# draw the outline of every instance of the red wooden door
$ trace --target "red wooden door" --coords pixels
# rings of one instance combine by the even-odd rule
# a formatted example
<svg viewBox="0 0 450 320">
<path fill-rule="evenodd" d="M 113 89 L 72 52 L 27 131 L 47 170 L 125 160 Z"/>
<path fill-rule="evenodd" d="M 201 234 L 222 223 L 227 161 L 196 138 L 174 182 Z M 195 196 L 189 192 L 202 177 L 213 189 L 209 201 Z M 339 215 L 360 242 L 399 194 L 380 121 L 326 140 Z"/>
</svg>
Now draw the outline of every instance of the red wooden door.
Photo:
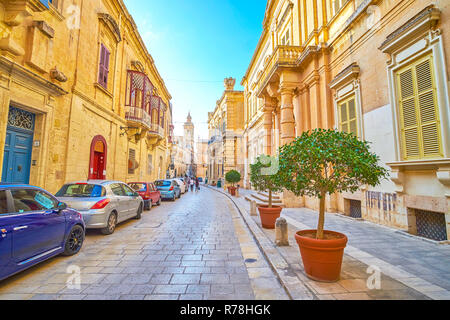
<svg viewBox="0 0 450 320">
<path fill-rule="evenodd" d="M 103 153 L 95 152 L 94 154 L 93 173 L 93 178 L 96 179 L 103 180 L 105 179 L 104 175 L 105 167 L 105 158 Z"/>
</svg>

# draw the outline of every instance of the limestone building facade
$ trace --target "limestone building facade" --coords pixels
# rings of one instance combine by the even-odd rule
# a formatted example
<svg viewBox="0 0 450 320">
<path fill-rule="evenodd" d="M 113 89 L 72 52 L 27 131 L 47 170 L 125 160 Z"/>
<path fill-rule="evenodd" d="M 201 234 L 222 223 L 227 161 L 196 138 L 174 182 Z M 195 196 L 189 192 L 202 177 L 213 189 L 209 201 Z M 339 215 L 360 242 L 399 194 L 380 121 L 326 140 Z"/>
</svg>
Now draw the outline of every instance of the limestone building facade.
<svg viewBox="0 0 450 320">
<path fill-rule="evenodd" d="M 208 180 L 216 183 L 219 179 L 223 180 L 226 173 L 232 170 L 238 170 L 243 177 L 244 171 L 243 132 L 244 124 L 244 92 L 234 90 L 236 80 L 232 78 L 226 78 L 224 81 L 225 90 L 222 96 L 217 102 L 214 112 L 210 112 L 208 115 L 209 140 L 208 145 Z"/>
<path fill-rule="evenodd" d="M 362 187 L 358 193 L 333 195 L 327 200 L 327 209 L 332 212 L 339 212 L 408 231 L 435 240 L 447 240 L 450 235 L 450 142 L 448 72 L 450 41 L 450 3 L 446 1 L 416 0 L 268 0 L 262 34 L 242 83 L 245 88 L 245 126 L 244 137 L 247 160 L 251 163 L 258 154 L 277 154 L 278 147 L 290 142 L 305 131 L 317 128 L 334 128 L 352 133 L 372 143 L 372 150 L 380 156 L 381 161 L 390 171 L 390 179 L 375 188 Z M 285 193 L 284 202 L 289 206 L 317 208 L 318 200 L 306 197 L 297 198 Z M 248 166 L 246 165 L 246 185 L 248 186 Z"/>
<path fill-rule="evenodd" d="M 155 65 L 153 58 L 147 50 L 133 20 L 122 0 L 59 1 L 37 0 L 0 0 L 0 162 L 3 182 L 28 183 L 56 192 L 65 182 L 86 179 L 114 179 L 123 181 L 164 179 L 169 167 L 172 130 L 172 113 L 171 96 Z"/>
</svg>

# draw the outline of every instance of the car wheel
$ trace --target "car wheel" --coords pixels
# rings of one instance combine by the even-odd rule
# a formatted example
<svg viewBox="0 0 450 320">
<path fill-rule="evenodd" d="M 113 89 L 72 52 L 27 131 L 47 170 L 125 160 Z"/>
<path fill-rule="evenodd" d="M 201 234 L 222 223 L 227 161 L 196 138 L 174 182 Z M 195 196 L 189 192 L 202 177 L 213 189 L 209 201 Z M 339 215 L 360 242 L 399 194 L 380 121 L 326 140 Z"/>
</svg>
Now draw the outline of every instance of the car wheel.
<svg viewBox="0 0 450 320">
<path fill-rule="evenodd" d="M 161 197 L 157 203 L 158 206 L 162 205 L 161 204 L 161 200 L 162 202 Z"/>
<path fill-rule="evenodd" d="M 137 210 L 137 214 L 135 218 L 136 219 L 138 220 L 141 219 L 143 210 L 143 206 L 142 203 L 139 207 L 138 212 Z"/>
<path fill-rule="evenodd" d="M 148 206 L 147 210 L 150 211 L 153 205 L 152 202 L 152 200 L 150 200 L 148 205 L 147 208 Z"/>
<path fill-rule="evenodd" d="M 83 228 L 79 225 L 77 225 L 72 227 L 65 242 L 64 250 L 63 255 L 66 256 L 71 256 L 76 254 L 80 251 L 84 241 L 85 236 L 85 232 Z"/>
<path fill-rule="evenodd" d="M 102 234 L 107 235 L 114 233 L 117 223 L 117 217 L 116 213 L 112 212 L 108 218 L 107 226 L 105 228 L 101 229 Z"/>
</svg>

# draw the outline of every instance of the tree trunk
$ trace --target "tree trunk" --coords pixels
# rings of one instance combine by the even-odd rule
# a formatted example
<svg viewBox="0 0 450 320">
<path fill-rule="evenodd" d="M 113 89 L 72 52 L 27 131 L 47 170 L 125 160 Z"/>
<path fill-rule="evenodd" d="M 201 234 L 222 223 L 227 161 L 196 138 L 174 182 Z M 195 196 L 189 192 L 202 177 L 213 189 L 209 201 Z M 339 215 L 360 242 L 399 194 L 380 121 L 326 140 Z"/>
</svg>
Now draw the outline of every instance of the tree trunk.
<svg viewBox="0 0 450 320">
<path fill-rule="evenodd" d="M 272 208 L 273 207 L 272 202 L 272 192 L 269 188 L 269 208 Z"/>
<path fill-rule="evenodd" d="M 326 192 L 321 192 L 320 205 L 319 214 L 319 218 L 317 232 L 317 239 L 323 239 L 324 235 L 324 231 L 325 213 L 325 206 L 326 196 Z"/>
</svg>

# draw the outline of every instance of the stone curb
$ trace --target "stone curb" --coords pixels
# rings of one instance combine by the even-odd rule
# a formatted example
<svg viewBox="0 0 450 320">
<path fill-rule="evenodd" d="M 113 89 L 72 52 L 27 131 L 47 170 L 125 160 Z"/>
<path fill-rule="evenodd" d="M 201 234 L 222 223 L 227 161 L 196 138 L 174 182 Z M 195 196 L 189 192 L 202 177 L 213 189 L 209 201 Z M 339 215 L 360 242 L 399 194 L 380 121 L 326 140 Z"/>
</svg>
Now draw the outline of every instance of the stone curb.
<svg viewBox="0 0 450 320">
<path fill-rule="evenodd" d="M 210 186 L 205 186 L 227 197 L 233 202 L 260 249 L 285 291 L 292 300 L 313 300 L 317 299 L 316 297 L 308 287 L 304 285 L 290 268 L 288 263 L 278 251 L 276 247 L 273 243 L 264 233 L 243 207 L 239 204 L 228 194 Z"/>
</svg>

